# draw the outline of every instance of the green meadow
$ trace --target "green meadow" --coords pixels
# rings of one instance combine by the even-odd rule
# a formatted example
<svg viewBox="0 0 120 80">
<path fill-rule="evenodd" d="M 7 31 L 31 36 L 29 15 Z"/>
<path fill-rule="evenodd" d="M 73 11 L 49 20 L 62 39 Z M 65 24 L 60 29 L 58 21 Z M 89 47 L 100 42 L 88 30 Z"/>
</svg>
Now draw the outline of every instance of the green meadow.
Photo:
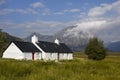
<svg viewBox="0 0 120 80">
<path fill-rule="evenodd" d="M 83 54 L 85 53 L 74 53 L 74 60 L 65 61 L 54 62 L 56 61 L 50 61 L 46 62 L 38 60 L 39 61 L 24 61 L 26 60 L 19 61 L 21 60 L 4 59 L 0 58 L 0 80 L 120 80 L 120 53 L 109 53 L 109 54 L 106 59 L 99 61 L 88 60 L 86 55 Z"/>
</svg>

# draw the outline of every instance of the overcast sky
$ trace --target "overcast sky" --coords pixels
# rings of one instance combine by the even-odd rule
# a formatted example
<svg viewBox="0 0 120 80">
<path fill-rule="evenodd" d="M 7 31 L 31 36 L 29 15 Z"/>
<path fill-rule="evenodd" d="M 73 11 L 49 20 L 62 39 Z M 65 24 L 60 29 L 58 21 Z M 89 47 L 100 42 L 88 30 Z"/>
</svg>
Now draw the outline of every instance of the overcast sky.
<svg viewBox="0 0 120 80">
<path fill-rule="evenodd" d="M 72 32 L 73 32 L 81 30 L 85 31 L 103 38 L 103 39 L 114 40 L 120 40 L 120 0 L 0 0 L 0 28 L 9 33 L 15 36 L 21 37 L 25 37 L 31 33 L 33 32 L 37 32 L 43 34 L 47 34 L 51 35 L 64 28 L 70 26 L 74 25 L 78 25 L 79 26 L 72 30 Z"/>
</svg>

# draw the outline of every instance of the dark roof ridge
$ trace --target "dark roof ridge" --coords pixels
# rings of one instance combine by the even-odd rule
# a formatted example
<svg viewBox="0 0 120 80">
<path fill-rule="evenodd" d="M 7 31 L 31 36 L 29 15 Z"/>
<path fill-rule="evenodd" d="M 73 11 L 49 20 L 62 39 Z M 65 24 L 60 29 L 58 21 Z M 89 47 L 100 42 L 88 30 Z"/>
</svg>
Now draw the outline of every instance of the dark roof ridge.
<svg viewBox="0 0 120 80">
<path fill-rule="evenodd" d="M 60 45 L 59 45 L 55 43 L 44 41 L 39 41 L 37 44 L 38 46 L 42 48 L 45 52 L 52 52 L 65 53 L 72 53 L 71 49 L 65 44 L 64 43 L 60 43 Z"/>
<path fill-rule="evenodd" d="M 28 42 L 20 41 L 13 41 L 14 44 L 23 52 L 41 52 L 32 42 Z"/>
<path fill-rule="evenodd" d="M 38 41 L 39 42 L 53 43 L 56 44 L 56 43 L 53 42 L 48 42 L 48 41 Z M 60 44 L 65 44 L 65 43 L 60 43 Z M 58 45 L 58 44 L 57 44 Z"/>
</svg>

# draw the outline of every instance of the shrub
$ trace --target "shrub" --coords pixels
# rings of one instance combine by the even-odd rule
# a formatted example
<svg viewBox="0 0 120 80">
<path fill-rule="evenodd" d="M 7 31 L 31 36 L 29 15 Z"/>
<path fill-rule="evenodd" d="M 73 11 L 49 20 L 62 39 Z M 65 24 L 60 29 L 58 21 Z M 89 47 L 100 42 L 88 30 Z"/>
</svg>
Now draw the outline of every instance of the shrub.
<svg viewBox="0 0 120 80">
<path fill-rule="evenodd" d="M 103 41 L 99 40 L 95 37 L 96 38 L 91 38 L 89 41 L 89 42 L 86 47 L 85 50 L 85 54 L 87 54 L 89 59 L 97 60 L 101 60 L 105 58 L 106 56 L 106 49 L 104 47 Z"/>
</svg>

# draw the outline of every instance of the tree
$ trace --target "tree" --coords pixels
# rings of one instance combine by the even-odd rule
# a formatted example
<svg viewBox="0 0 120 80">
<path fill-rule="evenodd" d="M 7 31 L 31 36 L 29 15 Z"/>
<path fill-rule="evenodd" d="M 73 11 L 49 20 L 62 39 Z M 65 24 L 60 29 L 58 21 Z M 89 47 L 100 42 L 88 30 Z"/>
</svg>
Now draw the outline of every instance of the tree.
<svg viewBox="0 0 120 80">
<path fill-rule="evenodd" d="M 94 37 L 95 38 L 91 38 L 88 43 L 85 49 L 85 54 L 88 55 L 88 59 L 97 60 L 101 60 L 105 58 L 106 56 L 106 49 L 104 47 L 103 41 L 102 40 L 98 40 L 98 38 Z"/>
</svg>

